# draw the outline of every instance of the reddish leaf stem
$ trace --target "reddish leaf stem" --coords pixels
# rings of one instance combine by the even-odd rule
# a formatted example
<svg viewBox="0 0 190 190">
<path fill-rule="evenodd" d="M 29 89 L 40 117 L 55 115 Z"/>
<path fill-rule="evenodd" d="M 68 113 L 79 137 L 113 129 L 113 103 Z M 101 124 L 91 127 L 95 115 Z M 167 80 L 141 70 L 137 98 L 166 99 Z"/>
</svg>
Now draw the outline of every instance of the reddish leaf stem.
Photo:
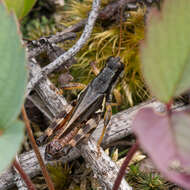
<svg viewBox="0 0 190 190">
<path fill-rule="evenodd" d="M 125 174 L 126 167 L 127 167 L 130 161 L 135 153 L 138 149 L 139 148 L 139 144 L 137 140 L 136 142 L 131 148 L 127 154 L 125 159 L 120 169 L 116 179 L 112 190 L 118 190 L 120 184 L 122 179 Z"/>
<path fill-rule="evenodd" d="M 26 127 L 28 134 L 32 147 L 33 148 L 40 165 L 41 169 L 42 169 L 42 173 L 48 186 L 48 189 L 51 190 L 55 190 L 54 187 L 54 186 L 48 173 L 46 167 L 40 154 L 40 152 L 34 138 L 33 133 L 30 126 L 30 123 L 25 110 L 24 105 L 23 105 L 22 109 L 22 113 L 23 117 Z"/>
<path fill-rule="evenodd" d="M 171 101 L 166 104 L 167 113 L 169 118 L 171 117 L 172 109 L 171 109 L 173 101 L 172 99 Z"/>
<path fill-rule="evenodd" d="M 30 179 L 24 171 L 20 165 L 16 160 L 14 160 L 13 165 L 16 169 L 27 186 L 28 189 L 31 190 L 36 190 L 35 186 L 34 185 Z"/>
<path fill-rule="evenodd" d="M 121 45 L 122 41 L 122 26 L 123 12 L 123 8 L 121 4 L 120 6 L 120 27 L 119 40 L 118 51 L 117 56 L 120 56 Z"/>
</svg>

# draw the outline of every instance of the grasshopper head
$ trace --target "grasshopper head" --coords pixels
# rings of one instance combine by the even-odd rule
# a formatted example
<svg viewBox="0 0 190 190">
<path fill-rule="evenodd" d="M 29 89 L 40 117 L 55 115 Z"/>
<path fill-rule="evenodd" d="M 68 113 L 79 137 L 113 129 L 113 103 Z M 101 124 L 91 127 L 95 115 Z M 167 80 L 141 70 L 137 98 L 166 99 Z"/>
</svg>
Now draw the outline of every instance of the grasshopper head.
<svg viewBox="0 0 190 190">
<path fill-rule="evenodd" d="M 62 145 L 57 141 L 55 140 L 51 142 L 46 146 L 45 153 L 45 159 L 49 161 L 58 159 L 62 156 L 60 154 L 62 149 Z"/>
<path fill-rule="evenodd" d="M 60 159 L 62 157 L 67 155 L 71 149 L 73 147 L 70 145 L 65 145 L 64 147 L 57 141 L 53 141 L 47 145 L 45 151 L 45 159 L 49 161 Z"/>
<path fill-rule="evenodd" d="M 93 90 L 94 90 L 96 94 L 106 94 L 108 97 L 111 92 L 117 81 L 120 77 L 124 69 L 124 64 L 121 62 L 119 57 L 109 57 L 106 62 L 106 66 L 102 69 L 98 76 L 92 81 L 91 86 Z"/>
<path fill-rule="evenodd" d="M 109 74 L 105 74 L 108 76 L 105 78 L 107 78 L 108 88 L 107 93 L 108 97 L 109 95 L 116 84 L 118 80 L 122 75 L 124 70 L 124 64 L 121 62 L 119 57 L 110 57 L 107 59 L 106 70 L 107 68 L 107 73 L 112 73 L 108 75 Z"/>
<path fill-rule="evenodd" d="M 114 72 L 120 74 L 124 69 L 124 64 L 121 62 L 119 57 L 109 57 L 106 62 L 107 62 L 107 67 L 113 71 Z"/>
</svg>

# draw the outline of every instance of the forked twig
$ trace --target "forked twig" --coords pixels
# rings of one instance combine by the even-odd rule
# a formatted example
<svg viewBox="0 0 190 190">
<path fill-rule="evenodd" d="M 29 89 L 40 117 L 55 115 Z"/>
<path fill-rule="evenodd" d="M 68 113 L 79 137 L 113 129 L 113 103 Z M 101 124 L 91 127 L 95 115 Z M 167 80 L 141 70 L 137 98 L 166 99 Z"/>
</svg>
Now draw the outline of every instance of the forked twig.
<svg viewBox="0 0 190 190">
<path fill-rule="evenodd" d="M 40 152 L 34 138 L 33 133 L 31 129 L 30 123 L 25 110 L 24 106 L 23 104 L 22 110 L 22 114 L 26 127 L 28 134 L 32 147 L 36 154 L 36 156 L 39 162 L 40 166 L 42 170 L 42 173 L 48 186 L 49 190 L 55 190 L 54 187 L 54 186 L 48 173 L 46 167 L 40 154 Z"/>
<path fill-rule="evenodd" d="M 25 96 L 27 97 L 32 89 L 41 78 L 49 74 L 59 67 L 65 62 L 75 55 L 83 46 L 89 38 L 90 36 L 94 25 L 97 17 L 98 16 L 98 12 L 100 5 L 101 0 L 94 0 L 93 2 L 92 9 L 89 15 L 88 19 L 83 32 L 80 38 L 79 39 L 73 47 L 71 47 L 68 51 L 64 53 L 51 63 L 42 69 L 42 71 L 36 74 L 29 82 L 27 86 L 26 92 Z"/>
</svg>

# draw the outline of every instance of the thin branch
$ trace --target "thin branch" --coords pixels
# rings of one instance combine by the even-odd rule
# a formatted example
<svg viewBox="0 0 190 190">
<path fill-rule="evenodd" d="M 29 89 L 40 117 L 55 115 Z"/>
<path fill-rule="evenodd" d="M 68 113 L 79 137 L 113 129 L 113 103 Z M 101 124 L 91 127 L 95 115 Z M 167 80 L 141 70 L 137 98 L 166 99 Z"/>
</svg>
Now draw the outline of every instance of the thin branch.
<svg viewBox="0 0 190 190">
<path fill-rule="evenodd" d="M 81 36 L 74 46 L 71 48 L 66 52 L 60 56 L 54 61 L 42 69 L 42 71 L 36 74 L 29 82 L 27 86 L 26 92 L 25 96 L 27 97 L 32 89 L 41 78 L 49 74 L 59 67 L 65 62 L 75 55 L 83 46 L 89 38 L 90 36 L 94 25 L 97 17 L 98 16 L 98 12 L 100 5 L 100 0 L 94 0 L 93 2 L 92 9 L 90 13 L 86 24 L 83 32 Z"/>
<path fill-rule="evenodd" d="M 48 173 L 46 167 L 40 154 L 40 152 L 36 143 L 30 126 L 30 122 L 29 122 L 25 109 L 23 104 L 22 110 L 22 114 L 26 127 L 28 134 L 32 147 L 36 154 L 36 156 L 38 159 L 40 166 L 42 170 L 42 173 L 48 186 L 49 190 L 55 190 L 54 187 L 54 186 Z"/>
<path fill-rule="evenodd" d="M 28 59 L 32 58 L 37 56 L 43 52 L 48 50 L 51 48 L 48 46 L 55 44 L 62 42 L 62 43 L 68 40 L 72 40 L 76 38 L 76 34 L 72 32 L 66 33 L 62 33 L 58 32 L 54 35 L 53 35 L 45 37 L 40 38 L 40 39 L 27 42 L 26 44 L 29 49 L 28 54 Z"/>
<path fill-rule="evenodd" d="M 36 190 L 35 186 L 34 185 L 30 179 L 24 171 L 20 165 L 15 159 L 13 163 L 14 168 L 16 168 L 16 170 L 20 175 L 24 181 L 27 186 L 28 189 L 31 190 Z"/>
</svg>

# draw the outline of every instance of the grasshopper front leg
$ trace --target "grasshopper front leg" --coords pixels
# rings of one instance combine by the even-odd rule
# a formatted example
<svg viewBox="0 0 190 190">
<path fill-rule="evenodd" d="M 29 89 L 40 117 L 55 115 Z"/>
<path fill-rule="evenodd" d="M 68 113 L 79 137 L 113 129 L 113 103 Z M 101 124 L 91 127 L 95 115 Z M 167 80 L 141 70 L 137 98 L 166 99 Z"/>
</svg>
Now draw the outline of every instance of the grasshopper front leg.
<svg viewBox="0 0 190 190">
<path fill-rule="evenodd" d="M 86 85 L 81 83 L 72 82 L 65 84 L 60 87 L 64 90 L 76 90 L 76 89 L 80 90 L 86 88 Z"/>
<path fill-rule="evenodd" d="M 104 135 L 106 131 L 106 129 L 108 125 L 112 115 L 112 109 L 111 104 L 110 102 L 106 102 L 105 105 L 105 111 L 106 109 L 104 116 L 104 126 L 100 137 L 97 144 L 98 151 L 99 157 L 100 155 L 100 146 L 102 142 Z"/>
</svg>

